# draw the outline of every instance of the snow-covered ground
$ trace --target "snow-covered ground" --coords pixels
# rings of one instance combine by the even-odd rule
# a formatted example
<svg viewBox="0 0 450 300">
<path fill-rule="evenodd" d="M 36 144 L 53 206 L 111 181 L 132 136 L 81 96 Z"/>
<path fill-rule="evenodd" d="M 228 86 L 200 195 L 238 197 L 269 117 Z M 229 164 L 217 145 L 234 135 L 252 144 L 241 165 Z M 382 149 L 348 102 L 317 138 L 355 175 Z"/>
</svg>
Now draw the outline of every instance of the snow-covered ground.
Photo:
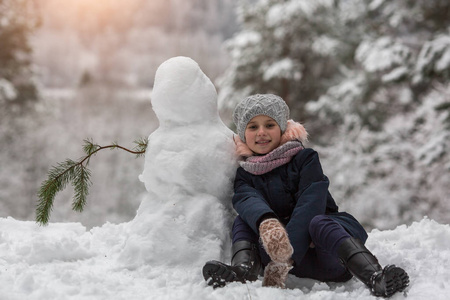
<svg viewBox="0 0 450 300">
<path fill-rule="evenodd" d="M 342 284 L 330 284 L 290 277 L 285 290 L 262 287 L 261 280 L 246 284 L 234 283 L 216 291 L 206 285 L 201 273 L 202 265 L 209 259 L 228 260 L 230 247 L 229 232 L 232 213 L 230 206 L 231 189 L 236 163 L 232 133 L 221 121 L 217 112 L 217 94 L 212 84 L 195 62 L 187 58 L 179 57 L 163 63 L 157 71 L 152 97 L 153 108 L 160 122 L 160 127 L 150 135 L 144 169 L 140 178 L 147 189 L 135 218 L 128 223 L 108 224 L 88 230 L 81 223 L 52 223 L 44 227 L 29 221 L 18 221 L 12 218 L 0 218 L 0 300 L 35 299 L 237 299 L 373 299 L 363 284 L 355 280 Z M 371 231 L 367 244 L 382 263 L 396 264 L 406 269 L 410 276 L 411 286 L 404 292 L 408 299 L 447 299 L 450 292 L 450 227 L 425 218 L 409 226 L 402 226 L 390 231 Z M 404 299 L 404 294 L 397 294 L 392 299 Z"/>
<path fill-rule="evenodd" d="M 161 265 L 144 264 L 130 268 L 122 262 L 134 255 L 141 255 L 138 242 L 133 244 L 134 251 L 128 251 L 125 258 L 123 250 L 128 243 L 126 231 L 127 223 L 115 225 L 109 224 L 87 231 L 80 223 L 52 223 L 46 227 L 41 227 L 32 222 L 18 221 L 11 218 L 1 218 L 0 226 L 0 300 L 23 299 L 194 299 L 325 299 L 374 299 L 363 285 L 354 279 L 344 284 L 328 284 L 306 279 L 289 278 L 288 289 L 284 290 L 272 288 L 262 287 L 260 280 L 248 284 L 233 283 L 221 289 L 214 290 L 205 283 L 201 274 L 202 264 L 187 266 L 165 266 L 164 261 L 171 261 L 172 257 L 160 256 Z M 450 226 L 437 223 L 427 218 L 408 226 L 399 226 L 395 230 L 370 232 L 367 245 L 377 256 L 382 263 L 394 263 L 403 267 L 409 272 L 411 283 L 406 292 L 407 298 L 402 294 L 395 295 L 392 299 L 420 300 L 425 299 L 448 299 L 450 289 Z M 203 253 L 202 258 L 206 259 L 211 258 Z M 145 255 L 152 256 L 152 252 Z"/>
</svg>

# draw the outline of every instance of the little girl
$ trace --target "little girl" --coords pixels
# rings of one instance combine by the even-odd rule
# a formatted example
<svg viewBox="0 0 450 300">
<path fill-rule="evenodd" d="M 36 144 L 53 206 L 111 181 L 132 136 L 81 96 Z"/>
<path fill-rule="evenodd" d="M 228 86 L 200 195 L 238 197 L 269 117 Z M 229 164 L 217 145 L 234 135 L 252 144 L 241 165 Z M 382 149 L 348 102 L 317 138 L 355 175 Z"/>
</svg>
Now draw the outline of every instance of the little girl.
<svg viewBox="0 0 450 300">
<path fill-rule="evenodd" d="M 263 272 L 263 285 L 284 288 L 288 273 L 304 278 L 310 278 L 322 281 L 345 282 L 354 276 L 365 284 L 375 296 L 389 297 L 396 293 L 404 290 L 409 284 L 409 277 L 403 269 L 390 264 L 382 269 L 375 256 L 363 245 L 367 238 L 367 233 L 356 219 L 350 214 L 338 211 L 338 207 L 328 190 L 329 180 L 323 173 L 317 152 L 303 147 L 308 136 L 303 126 L 289 119 L 289 109 L 282 98 L 270 94 L 258 94 L 246 98 L 236 106 L 233 116 L 239 138 L 236 136 L 237 152 L 243 158 L 237 171 L 234 186 L 233 205 L 238 214 L 232 229 L 232 260 L 230 265 L 215 261 L 208 261 L 203 268 L 203 275 L 208 284 L 218 288 L 229 282 L 255 281 Z"/>
</svg>

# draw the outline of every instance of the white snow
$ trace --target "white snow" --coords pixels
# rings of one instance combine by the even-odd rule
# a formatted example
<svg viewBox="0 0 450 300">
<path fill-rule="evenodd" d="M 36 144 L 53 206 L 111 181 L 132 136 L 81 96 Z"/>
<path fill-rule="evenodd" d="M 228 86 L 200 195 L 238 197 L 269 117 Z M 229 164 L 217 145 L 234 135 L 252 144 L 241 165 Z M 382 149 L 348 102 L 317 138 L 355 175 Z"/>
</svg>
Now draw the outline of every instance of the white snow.
<svg viewBox="0 0 450 300">
<path fill-rule="evenodd" d="M 0 102 L 1 102 L 5 100 L 9 100 L 8 101 L 12 100 L 17 97 L 17 92 L 12 83 L 5 79 L 1 78 L 0 79 Z"/>
<path fill-rule="evenodd" d="M 407 76 L 408 72 L 409 71 L 407 67 L 403 66 L 401 66 L 394 69 L 390 72 L 389 73 L 382 76 L 382 81 L 386 83 L 389 82 L 399 80 L 403 77 Z"/>
<path fill-rule="evenodd" d="M 327 0 L 319 0 L 315 1 L 303 0 L 298 1 L 287 1 L 283 3 L 273 4 L 270 8 L 266 15 L 266 25 L 269 27 L 277 27 L 281 24 L 296 17 L 298 18 L 299 14 L 308 17 L 312 17 L 317 8 L 321 6 L 328 7 L 333 6 L 333 1 Z"/>
<path fill-rule="evenodd" d="M 275 62 L 267 66 L 262 67 L 263 70 L 265 70 L 263 74 L 263 80 L 265 81 L 269 81 L 275 78 L 290 78 L 296 75 L 299 80 L 301 77 L 301 73 L 297 71 L 297 75 L 293 74 L 293 70 L 295 70 L 294 66 L 294 62 L 289 58 L 285 58 L 283 59 Z"/>
<path fill-rule="evenodd" d="M 249 46 L 259 43 L 262 38 L 260 33 L 251 30 L 247 30 L 242 32 L 241 32 L 227 42 L 225 42 L 225 45 L 229 45 L 232 44 L 233 48 L 229 50 L 231 50 L 230 55 L 233 57 L 238 57 L 240 56 L 242 51 Z"/>
<path fill-rule="evenodd" d="M 23 299 L 221 299 L 348 299 L 374 299 L 362 284 L 354 279 L 342 284 L 327 284 L 308 279 L 289 278 L 287 290 L 261 287 L 261 280 L 248 284 L 233 283 L 221 289 L 214 290 L 206 285 L 201 274 L 202 262 L 210 259 L 212 255 L 200 251 L 191 266 L 168 264 L 164 263 L 173 261 L 172 253 L 164 254 L 164 249 L 154 251 L 150 249 L 145 253 L 141 250 L 150 241 L 130 239 L 126 230 L 127 224 L 106 224 L 88 231 L 79 223 L 52 223 L 46 227 L 40 227 L 33 222 L 18 221 L 11 218 L 0 218 L 0 295 L 2 300 Z M 437 223 L 426 218 L 409 226 L 399 226 L 394 230 L 384 231 L 372 230 L 366 245 L 375 253 L 382 264 L 392 263 L 402 266 L 409 272 L 411 283 L 406 292 L 407 298 L 400 294 L 396 295 L 390 299 L 420 300 L 424 299 L 445 300 L 450 292 L 450 226 Z M 155 256 L 158 251 L 159 264 L 145 263 L 125 267 L 123 262 L 127 260 L 135 261 L 135 256 Z M 181 255 L 184 250 L 182 245 L 177 248 Z M 134 251 L 123 251 L 127 247 L 133 247 Z M 149 223 L 149 234 L 155 230 Z M 163 216 L 159 217 L 156 221 L 163 221 Z M 204 212 L 206 219 L 208 214 Z M 198 245 L 199 249 L 204 245 Z"/>
<path fill-rule="evenodd" d="M 437 74 L 448 72 L 450 65 L 450 36 L 446 35 L 437 35 L 435 39 L 428 41 L 423 45 L 417 60 L 415 70 L 414 83 L 420 82 L 423 78 L 423 73 L 430 72 L 430 70 L 434 70 Z"/>
<path fill-rule="evenodd" d="M 406 64 L 411 54 L 409 48 L 394 40 L 388 37 L 382 37 L 374 41 L 370 40 L 363 41 L 357 48 L 355 56 L 356 60 L 360 62 L 365 70 L 369 72 L 383 71 L 396 66 L 402 66 Z"/>
<path fill-rule="evenodd" d="M 216 93 L 214 87 L 195 62 L 186 57 L 177 57 L 163 63 L 157 71 L 152 98 L 152 104 L 160 122 L 160 127 L 150 135 L 143 174 L 139 177 L 149 191 L 142 198 L 142 203 L 134 220 L 120 224 L 106 224 L 88 231 L 81 223 L 51 223 L 44 228 L 31 221 L 19 221 L 12 218 L 0 218 L 0 300 L 29 299 L 255 299 L 374 299 L 363 284 L 354 279 L 342 284 L 327 284 L 308 279 L 290 277 L 285 290 L 262 287 L 261 280 L 246 284 L 234 283 L 215 291 L 206 284 L 200 272 L 205 261 L 212 259 L 229 260 L 229 235 L 231 216 L 230 205 L 231 185 L 236 168 L 232 132 L 222 123 L 217 113 Z M 446 299 L 450 291 L 450 226 L 425 218 L 408 226 L 404 225 L 388 231 L 373 230 L 369 235 L 368 246 L 375 253 L 382 264 L 396 264 L 405 268 L 411 277 L 411 285 L 406 292 L 408 299 Z M 398 294 L 391 299 L 404 299 L 404 294 Z"/>
<path fill-rule="evenodd" d="M 311 48 L 317 53 L 325 56 L 328 55 L 332 55 L 337 52 L 337 50 L 339 46 L 339 42 L 337 39 L 324 35 L 322 35 L 313 41 Z"/>
<path fill-rule="evenodd" d="M 236 163 L 234 152 L 233 132 L 222 123 L 217 110 L 217 94 L 214 86 L 195 61 L 185 57 L 175 57 L 163 63 L 157 70 L 152 96 L 153 109 L 158 118 L 160 125 L 149 137 L 149 145 L 146 153 L 144 170 L 139 179 L 145 183 L 148 194 L 144 197 L 135 219 L 126 226 L 130 243 L 126 244 L 122 257 L 125 265 L 138 266 L 143 264 L 182 265 L 191 266 L 203 262 L 203 254 L 207 254 L 216 259 L 222 259 L 226 256 L 222 250 L 223 243 L 229 241 L 229 230 L 231 219 L 231 206 L 229 200 L 232 194 L 232 186 Z"/>
</svg>

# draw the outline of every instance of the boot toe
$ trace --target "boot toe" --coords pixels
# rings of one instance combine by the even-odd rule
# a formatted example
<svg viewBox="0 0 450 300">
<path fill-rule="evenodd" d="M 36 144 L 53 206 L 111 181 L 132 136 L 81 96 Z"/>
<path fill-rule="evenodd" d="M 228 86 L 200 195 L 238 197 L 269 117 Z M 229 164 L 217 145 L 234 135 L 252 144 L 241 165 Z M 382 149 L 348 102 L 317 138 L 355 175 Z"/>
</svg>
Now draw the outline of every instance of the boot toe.
<svg viewBox="0 0 450 300">
<path fill-rule="evenodd" d="M 409 277 L 407 273 L 401 268 L 394 266 L 396 265 L 391 265 L 389 269 L 386 273 L 386 293 L 388 297 L 392 296 L 395 293 L 404 291 L 409 284 Z"/>
<path fill-rule="evenodd" d="M 210 285 L 214 288 L 221 287 L 225 286 L 227 282 L 236 281 L 236 275 L 233 271 L 229 266 L 217 261 L 210 261 L 205 264 L 202 271 L 203 276 L 208 285 Z"/>
<path fill-rule="evenodd" d="M 390 297 L 397 292 L 401 292 L 405 290 L 409 285 L 409 277 L 407 273 L 401 268 L 397 267 L 394 265 L 388 265 L 383 269 L 382 273 L 377 276 L 374 280 L 375 280 L 373 287 L 374 289 L 373 291 L 376 296 Z"/>
</svg>

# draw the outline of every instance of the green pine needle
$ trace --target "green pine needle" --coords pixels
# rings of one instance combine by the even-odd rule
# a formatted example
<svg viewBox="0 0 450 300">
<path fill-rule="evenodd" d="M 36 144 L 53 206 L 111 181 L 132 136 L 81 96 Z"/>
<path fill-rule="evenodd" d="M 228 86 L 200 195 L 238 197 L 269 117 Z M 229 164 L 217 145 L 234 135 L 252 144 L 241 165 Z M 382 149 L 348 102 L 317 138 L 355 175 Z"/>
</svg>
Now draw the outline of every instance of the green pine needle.
<svg viewBox="0 0 450 300">
<path fill-rule="evenodd" d="M 37 211 L 36 222 L 43 224 L 47 224 L 49 219 L 50 212 L 52 209 L 54 199 L 57 193 L 63 190 L 71 179 L 74 178 L 74 169 L 77 163 L 69 159 L 62 163 L 58 163 L 57 166 L 53 167 L 49 170 L 48 179 L 43 182 L 38 192 L 38 196 L 40 200 L 37 207 Z"/>
<path fill-rule="evenodd" d="M 137 155 L 136 153 L 136 158 L 140 157 L 144 155 L 148 144 L 148 139 L 146 138 L 141 138 L 134 141 L 135 145 L 136 144 L 135 148 L 133 148 L 134 151 L 138 153 Z"/>
<path fill-rule="evenodd" d="M 83 147 L 83 149 L 86 154 L 86 155 L 90 155 L 100 148 L 100 146 L 96 144 L 93 143 L 92 139 L 85 139 L 84 141 L 85 143 Z"/>
<path fill-rule="evenodd" d="M 76 162 L 72 160 L 68 159 L 63 162 L 58 164 L 50 169 L 48 173 L 48 178 L 42 183 L 38 193 L 38 203 L 36 209 L 36 222 L 42 225 L 48 224 L 55 197 L 57 193 L 65 189 L 69 181 L 74 188 L 74 194 L 72 206 L 73 210 L 79 212 L 83 211 L 87 201 L 87 197 L 89 193 L 89 189 L 92 184 L 90 179 L 91 173 L 87 167 L 91 157 L 101 150 L 106 149 L 121 149 L 140 157 L 144 155 L 148 144 L 148 139 L 141 138 L 135 141 L 137 145 L 132 151 L 119 145 L 115 142 L 107 146 L 101 146 L 94 143 L 91 138 L 84 140 L 83 150 L 86 155 Z"/>
<path fill-rule="evenodd" d="M 86 204 L 86 198 L 89 192 L 89 188 L 92 183 L 90 180 L 90 170 L 85 167 L 81 164 L 75 168 L 75 173 L 76 175 L 72 183 L 75 192 L 74 199 L 72 205 L 72 209 L 75 211 L 82 212 Z"/>
</svg>

